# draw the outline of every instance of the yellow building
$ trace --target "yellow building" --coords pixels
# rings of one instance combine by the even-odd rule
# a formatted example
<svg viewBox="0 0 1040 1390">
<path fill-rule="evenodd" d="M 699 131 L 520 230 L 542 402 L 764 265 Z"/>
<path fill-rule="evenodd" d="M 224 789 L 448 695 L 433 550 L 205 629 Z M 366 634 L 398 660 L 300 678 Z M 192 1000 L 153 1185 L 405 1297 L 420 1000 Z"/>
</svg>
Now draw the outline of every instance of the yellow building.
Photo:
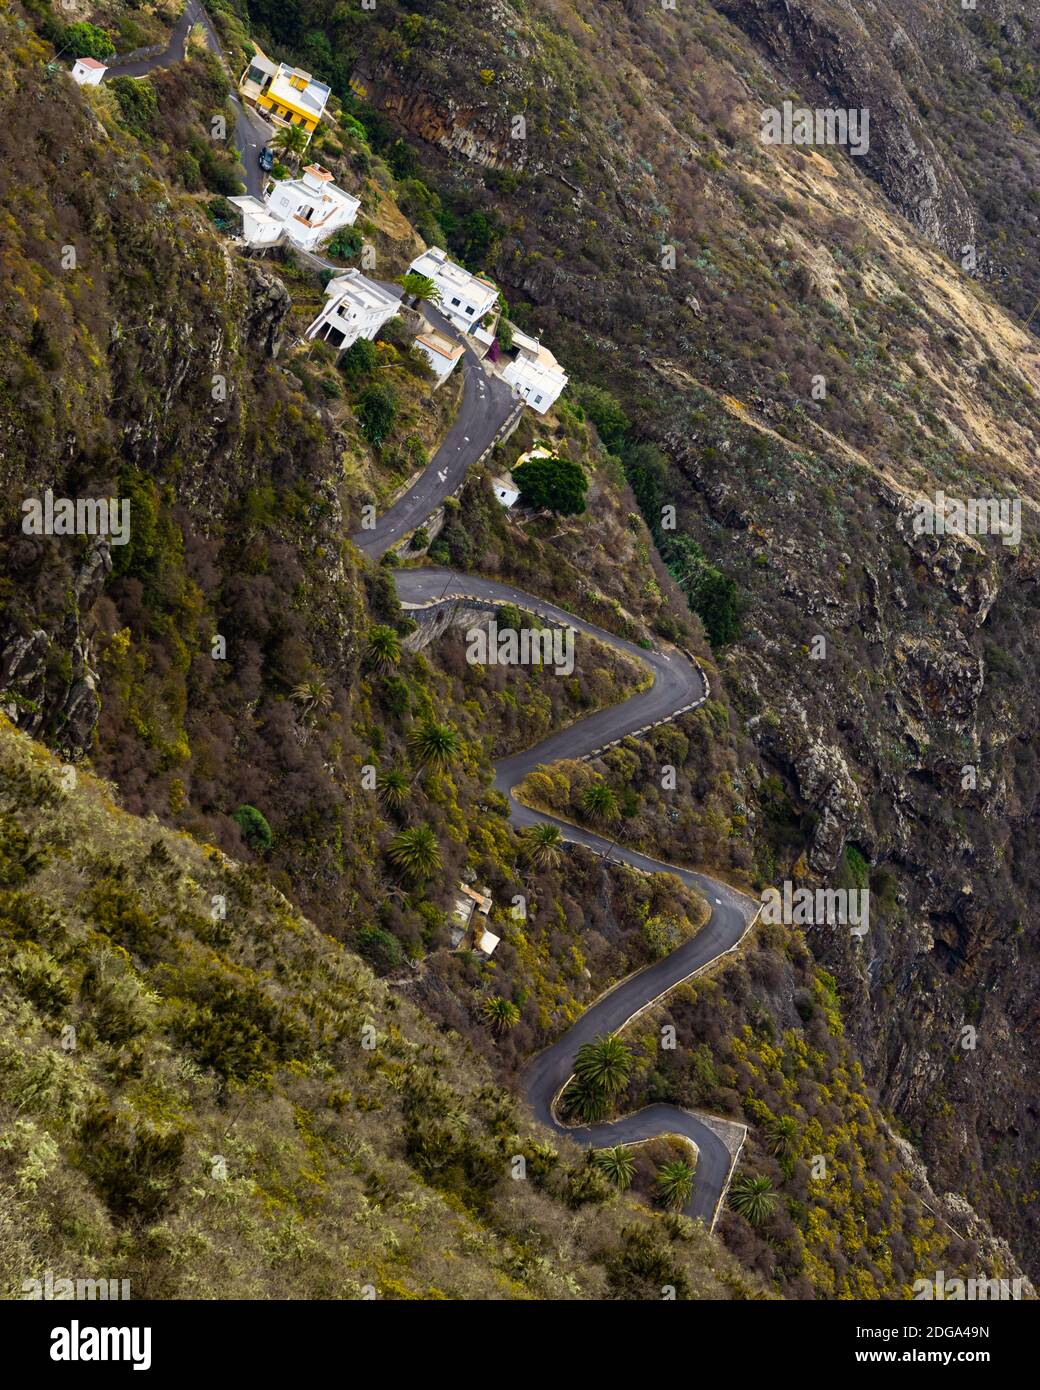
<svg viewBox="0 0 1040 1390">
<path fill-rule="evenodd" d="M 299 125 L 310 136 L 316 128 L 329 98 L 331 88 L 315 79 L 308 73 L 269 59 L 259 49 L 251 60 L 239 84 L 239 92 L 278 125 Z"/>
</svg>

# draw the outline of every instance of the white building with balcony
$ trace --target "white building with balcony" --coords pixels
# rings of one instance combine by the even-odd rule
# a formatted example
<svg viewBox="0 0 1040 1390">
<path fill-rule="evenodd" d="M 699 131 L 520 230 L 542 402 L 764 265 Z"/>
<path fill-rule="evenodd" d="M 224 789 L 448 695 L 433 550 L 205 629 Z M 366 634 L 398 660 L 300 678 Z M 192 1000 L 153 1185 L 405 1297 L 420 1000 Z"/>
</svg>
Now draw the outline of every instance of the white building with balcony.
<svg viewBox="0 0 1040 1390">
<path fill-rule="evenodd" d="M 271 214 L 285 221 L 287 239 L 306 250 L 313 250 L 343 227 L 353 225 L 361 205 L 358 198 L 335 185 L 330 171 L 317 164 L 306 166 L 299 178 L 272 182 L 265 193 L 265 201 Z"/>
<path fill-rule="evenodd" d="M 437 306 L 461 332 L 473 333 L 487 314 L 497 306 L 498 287 L 486 277 L 473 274 L 450 260 L 444 250 L 432 246 L 411 262 L 409 270 L 432 280 L 440 295 Z"/>
<path fill-rule="evenodd" d="M 306 331 L 305 338 L 325 340 L 338 350 L 346 350 L 359 338 L 374 339 L 382 327 L 400 311 L 400 299 L 391 290 L 367 278 L 354 268 L 332 279 L 326 287 L 326 305 Z"/>
<path fill-rule="evenodd" d="M 502 377 L 536 412 L 543 414 L 553 405 L 567 384 L 568 377 L 552 353 L 535 339 L 514 328 L 513 345 L 517 355 L 502 369 Z"/>
</svg>

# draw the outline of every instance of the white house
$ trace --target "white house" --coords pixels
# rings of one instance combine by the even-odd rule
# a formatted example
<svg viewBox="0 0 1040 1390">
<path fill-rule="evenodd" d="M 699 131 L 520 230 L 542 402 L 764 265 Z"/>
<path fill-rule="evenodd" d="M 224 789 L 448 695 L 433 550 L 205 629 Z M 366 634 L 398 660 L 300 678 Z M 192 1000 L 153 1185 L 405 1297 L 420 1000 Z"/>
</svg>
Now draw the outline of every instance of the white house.
<svg viewBox="0 0 1040 1390">
<path fill-rule="evenodd" d="M 427 329 L 415 337 L 415 346 L 423 352 L 436 376 L 436 389 L 448 378 L 464 354 L 464 345 L 454 342 L 444 334 L 434 329 Z"/>
<path fill-rule="evenodd" d="M 487 930 L 484 930 L 475 941 L 475 949 L 484 956 L 489 957 L 492 955 L 500 942 L 500 938 Z"/>
<path fill-rule="evenodd" d="M 537 412 L 543 414 L 554 404 L 568 382 L 568 378 L 553 354 L 537 340 L 514 328 L 513 340 L 516 356 L 503 368 L 502 377 Z"/>
<path fill-rule="evenodd" d="M 265 201 L 270 212 L 284 222 L 287 237 L 296 245 L 306 250 L 313 250 L 339 229 L 354 223 L 361 205 L 359 199 L 333 184 L 331 172 L 318 164 L 306 166 L 299 178 L 272 182 L 265 193 Z"/>
<path fill-rule="evenodd" d="M 519 498 L 521 492 L 509 481 L 500 477 L 492 478 L 492 484 L 495 496 L 499 503 L 507 510 L 513 506 Z"/>
<path fill-rule="evenodd" d="M 341 351 L 348 348 L 359 338 L 374 339 L 383 325 L 397 314 L 400 308 L 400 300 L 392 291 L 365 277 L 357 269 L 351 269 L 329 281 L 326 287 L 326 304 L 304 335 L 309 339 L 322 339 Z"/>
<path fill-rule="evenodd" d="M 498 290 L 494 283 L 482 276 L 472 274 L 450 260 L 442 249 L 435 247 L 426 250 L 411 263 L 409 271 L 430 277 L 440 294 L 438 306 L 457 328 L 464 332 L 473 332 L 483 319 L 497 304 Z"/>
<path fill-rule="evenodd" d="M 92 57 L 77 58 L 71 70 L 72 78 L 80 85 L 95 86 L 100 84 L 108 67 Z"/>
<path fill-rule="evenodd" d="M 286 224 L 282 219 L 274 216 L 263 202 L 253 196 L 243 195 L 231 197 L 229 201 L 240 209 L 243 221 L 243 239 L 250 247 L 263 247 L 274 245 L 286 230 Z"/>
</svg>

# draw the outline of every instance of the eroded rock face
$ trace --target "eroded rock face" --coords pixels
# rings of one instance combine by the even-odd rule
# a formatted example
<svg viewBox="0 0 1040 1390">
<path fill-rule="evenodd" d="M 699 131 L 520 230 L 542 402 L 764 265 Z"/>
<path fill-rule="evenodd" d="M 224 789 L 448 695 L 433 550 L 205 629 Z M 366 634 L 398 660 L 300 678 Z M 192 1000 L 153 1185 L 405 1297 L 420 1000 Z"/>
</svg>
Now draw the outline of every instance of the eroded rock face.
<svg viewBox="0 0 1040 1390">
<path fill-rule="evenodd" d="M 248 300 L 244 310 L 243 327 L 244 335 L 248 343 L 267 357 L 276 358 L 281 346 L 284 321 L 291 308 L 291 297 L 283 282 L 255 261 L 247 261 L 245 267 Z"/>
<path fill-rule="evenodd" d="M 902 27 L 895 28 L 888 52 L 879 46 L 850 5 L 840 23 L 818 7 L 789 0 L 723 0 L 718 8 L 753 40 L 811 107 L 869 110 L 869 149 L 855 160 L 880 185 L 889 199 L 927 238 L 951 254 L 975 240 L 975 215 L 968 194 L 929 138 L 894 64 L 906 64 L 908 54 L 918 57 L 916 43 Z M 971 62 L 966 49 L 961 61 Z"/>
</svg>

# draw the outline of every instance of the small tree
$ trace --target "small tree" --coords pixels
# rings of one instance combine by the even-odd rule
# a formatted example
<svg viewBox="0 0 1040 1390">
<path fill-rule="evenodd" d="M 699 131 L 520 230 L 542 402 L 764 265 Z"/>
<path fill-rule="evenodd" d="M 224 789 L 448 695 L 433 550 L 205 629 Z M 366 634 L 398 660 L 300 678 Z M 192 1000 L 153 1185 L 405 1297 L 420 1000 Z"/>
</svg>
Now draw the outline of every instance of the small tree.
<svg viewBox="0 0 1040 1390">
<path fill-rule="evenodd" d="M 595 1155 L 596 1164 L 618 1190 L 624 1191 L 631 1185 L 635 1172 L 635 1161 L 630 1149 L 624 1143 L 599 1151 Z"/>
<path fill-rule="evenodd" d="M 440 293 L 434 281 L 428 276 L 415 272 L 410 271 L 401 276 L 398 282 L 402 287 L 406 296 L 410 296 L 415 302 L 426 300 L 432 303 L 438 303 L 440 299 Z"/>
<path fill-rule="evenodd" d="M 777 1199 L 777 1195 L 768 1176 L 747 1174 L 737 1179 L 732 1185 L 729 1196 L 729 1205 L 753 1226 L 761 1226 L 771 1214 Z"/>
<path fill-rule="evenodd" d="M 520 1010 L 516 1004 L 499 996 L 493 996 L 484 1001 L 482 1008 L 482 1012 L 495 1032 L 501 1032 L 513 1027 L 520 1021 Z"/>
<path fill-rule="evenodd" d="M 655 1178 L 657 1194 L 662 1203 L 672 1209 L 680 1209 L 688 1203 L 692 1195 L 695 1173 L 693 1167 L 683 1160 L 679 1159 L 661 1164 Z"/>
<path fill-rule="evenodd" d="M 243 804 L 234 813 L 232 818 L 236 821 L 248 846 L 256 853 L 263 854 L 270 850 L 273 844 L 273 834 L 268 822 L 261 812 L 251 805 Z"/>
<path fill-rule="evenodd" d="M 375 343 L 365 338 L 358 338 L 344 353 L 339 364 L 339 369 L 350 386 L 356 386 L 371 375 L 377 368 L 379 364 L 378 354 Z"/>
<path fill-rule="evenodd" d="M 523 857 L 535 868 L 553 868 L 559 863 L 562 834 L 557 826 L 547 823 L 540 823 L 527 828 L 524 833 Z"/>
<path fill-rule="evenodd" d="M 298 164 L 300 158 L 306 150 L 308 142 L 307 132 L 299 125 L 288 125 L 280 127 L 273 137 L 271 142 L 272 146 L 294 162 Z"/>
<path fill-rule="evenodd" d="M 570 459 L 540 456 L 527 460 L 512 471 L 512 476 L 520 491 L 522 503 L 537 508 L 546 508 L 560 515 L 576 515 L 586 510 L 587 477 L 580 465 Z"/>
<path fill-rule="evenodd" d="M 430 877 L 441 865 L 439 848 L 433 830 L 426 826 L 420 826 L 398 832 L 387 849 L 387 859 L 405 878 L 418 883 Z"/>
<path fill-rule="evenodd" d="M 365 389 L 355 409 L 363 434 L 372 445 L 378 448 L 390 433 L 397 417 L 397 398 L 390 388 L 374 382 Z"/>
<path fill-rule="evenodd" d="M 374 625 L 369 631 L 365 649 L 365 663 L 370 669 L 384 673 L 390 671 L 401 662 L 401 648 L 398 634 L 392 627 L 385 625 Z"/>
<path fill-rule="evenodd" d="M 68 26 L 64 33 L 64 48 L 77 58 L 88 57 L 103 61 L 115 53 L 115 46 L 108 32 L 89 22 L 81 21 Z"/>
</svg>

